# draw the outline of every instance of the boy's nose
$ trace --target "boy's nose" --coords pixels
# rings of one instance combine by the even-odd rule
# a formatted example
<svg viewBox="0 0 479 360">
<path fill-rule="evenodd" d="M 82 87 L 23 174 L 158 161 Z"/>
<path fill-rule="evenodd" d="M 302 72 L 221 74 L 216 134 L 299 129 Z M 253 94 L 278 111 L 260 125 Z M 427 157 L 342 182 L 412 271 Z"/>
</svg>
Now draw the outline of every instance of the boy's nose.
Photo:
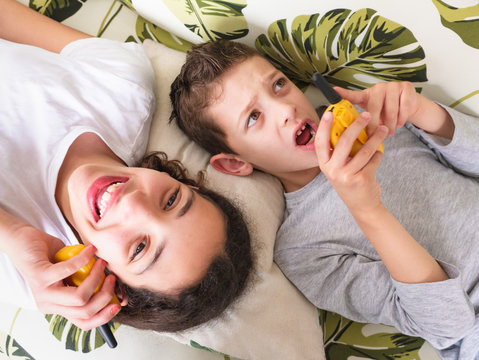
<svg viewBox="0 0 479 360">
<path fill-rule="evenodd" d="M 287 126 L 295 123 L 296 117 L 296 109 L 294 105 L 295 104 L 281 104 L 283 105 L 279 108 L 280 112 L 278 115 L 279 115 L 282 120 L 282 127 L 286 127 Z"/>
</svg>

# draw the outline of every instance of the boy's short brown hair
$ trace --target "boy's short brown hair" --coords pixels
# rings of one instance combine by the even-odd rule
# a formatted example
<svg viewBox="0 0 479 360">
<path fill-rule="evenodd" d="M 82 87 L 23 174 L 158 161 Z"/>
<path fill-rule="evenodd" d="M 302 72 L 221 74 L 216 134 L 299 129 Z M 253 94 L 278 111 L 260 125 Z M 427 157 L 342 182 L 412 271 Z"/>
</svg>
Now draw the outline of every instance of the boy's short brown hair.
<svg viewBox="0 0 479 360">
<path fill-rule="evenodd" d="M 235 153 L 229 146 L 226 141 L 226 134 L 214 122 L 205 111 L 213 99 L 213 91 L 221 76 L 234 66 L 254 56 L 262 56 L 253 48 L 241 43 L 225 40 L 220 40 L 194 46 L 188 51 L 185 63 L 182 67 L 180 73 L 172 84 L 170 91 L 170 98 L 173 108 L 169 121 L 175 121 L 179 127 L 189 138 L 197 143 L 213 155 L 220 153 Z"/>
</svg>

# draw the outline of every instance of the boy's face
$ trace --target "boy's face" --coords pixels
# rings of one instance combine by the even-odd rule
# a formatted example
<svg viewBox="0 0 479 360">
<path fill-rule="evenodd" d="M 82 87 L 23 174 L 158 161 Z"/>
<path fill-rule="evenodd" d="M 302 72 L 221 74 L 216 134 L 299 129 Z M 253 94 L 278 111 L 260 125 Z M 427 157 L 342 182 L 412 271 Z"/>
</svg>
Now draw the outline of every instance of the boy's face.
<svg viewBox="0 0 479 360">
<path fill-rule="evenodd" d="M 258 56 L 254 56 L 228 70 L 220 79 L 213 95 L 215 99 L 208 109 L 208 113 L 220 128 L 225 132 L 227 144 L 238 154 L 241 159 L 256 168 L 277 176 L 284 182 L 291 176 L 299 176 L 305 171 L 310 173 L 312 169 L 317 169 L 317 160 L 314 148 L 314 137 L 319 119 L 315 109 L 303 93 L 281 72 L 265 59 Z"/>
</svg>

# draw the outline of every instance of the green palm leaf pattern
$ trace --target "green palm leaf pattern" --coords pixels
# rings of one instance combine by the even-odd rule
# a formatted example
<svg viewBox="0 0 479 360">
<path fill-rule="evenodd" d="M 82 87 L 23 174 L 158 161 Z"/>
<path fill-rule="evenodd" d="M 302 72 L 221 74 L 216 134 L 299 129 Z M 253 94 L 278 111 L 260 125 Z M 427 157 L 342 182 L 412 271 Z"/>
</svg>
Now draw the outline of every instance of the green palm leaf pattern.
<svg viewBox="0 0 479 360">
<path fill-rule="evenodd" d="M 468 45 L 479 50 L 479 4 L 467 7 L 461 8 L 454 7 L 441 0 L 432 0 L 439 12 L 441 17 L 441 21 L 443 25 L 453 31 Z"/>
<path fill-rule="evenodd" d="M 191 43 L 185 40 L 175 36 L 171 34 L 165 30 L 146 20 L 142 17 L 138 15 L 136 23 L 136 36 L 129 36 L 126 41 L 131 41 L 138 42 L 136 41 L 142 42 L 146 39 L 150 39 L 162 43 L 167 46 L 176 50 L 186 52 L 192 45 Z"/>
<path fill-rule="evenodd" d="M 122 3 L 130 9 L 130 10 L 135 11 L 136 11 L 132 3 L 132 0 L 120 0 L 121 4 Z"/>
<path fill-rule="evenodd" d="M 204 350 L 213 353 L 219 354 L 223 356 L 224 360 L 234 360 L 234 358 L 232 358 L 228 355 L 220 352 L 218 352 L 210 348 L 206 347 L 203 346 L 193 340 L 190 340 L 190 346 L 194 348 Z"/>
<path fill-rule="evenodd" d="M 191 31 L 206 41 L 210 40 L 227 39 L 234 40 L 246 36 L 248 32 L 248 25 L 242 13 L 243 8 L 246 7 L 246 0 L 232 0 L 228 1 L 216 0 L 163 0 L 168 7 L 183 24 Z"/>
<path fill-rule="evenodd" d="M 29 7 L 49 17 L 61 22 L 75 14 L 82 6 L 87 0 L 54 0 L 56 1 L 48 0 L 29 0 Z"/>
<path fill-rule="evenodd" d="M 18 344 L 16 340 L 6 333 L 0 330 L 0 354 L 4 355 L 6 359 L 15 360 L 35 360 L 20 344 Z M 4 358 L 1 355 L 0 358 Z"/>
<path fill-rule="evenodd" d="M 320 14 L 300 15 L 293 20 L 290 33 L 285 19 L 279 20 L 268 27 L 268 35 L 262 34 L 257 38 L 255 44 L 257 49 L 268 58 L 302 89 L 311 83 L 311 77 L 314 72 L 321 72 L 332 84 L 351 89 L 364 89 L 380 81 L 409 81 L 418 83 L 427 81 L 424 51 L 410 30 L 377 14 L 376 10 L 365 8 L 354 12 L 347 9 L 337 9 L 329 11 L 320 18 Z"/>
<path fill-rule="evenodd" d="M 407 336 L 397 332 L 380 332 L 368 335 L 364 335 L 363 329 L 369 324 L 354 322 L 334 313 L 321 310 L 319 310 L 319 314 L 322 328 L 326 355 L 327 359 L 336 360 L 345 360 L 351 357 L 367 359 L 384 360 L 396 359 L 407 360 L 415 360 L 420 359 L 418 351 L 423 345 L 425 341 L 420 338 Z"/>
<path fill-rule="evenodd" d="M 452 108 L 453 108 L 457 106 L 465 101 L 470 99 L 471 98 L 475 96 L 479 96 L 479 90 L 476 90 L 464 96 L 456 101 L 450 105 L 448 106 Z"/>
<path fill-rule="evenodd" d="M 94 329 L 94 330 L 85 331 L 72 324 L 65 318 L 59 315 L 53 315 L 49 314 L 44 316 L 50 324 L 50 332 L 60 341 L 64 341 L 66 350 L 80 351 L 83 353 L 88 353 L 97 348 L 105 344 L 105 342 L 98 330 Z M 110 323 L 110 327 L 113 333 L 121 325 L 117 323 Z"/>
</svg>

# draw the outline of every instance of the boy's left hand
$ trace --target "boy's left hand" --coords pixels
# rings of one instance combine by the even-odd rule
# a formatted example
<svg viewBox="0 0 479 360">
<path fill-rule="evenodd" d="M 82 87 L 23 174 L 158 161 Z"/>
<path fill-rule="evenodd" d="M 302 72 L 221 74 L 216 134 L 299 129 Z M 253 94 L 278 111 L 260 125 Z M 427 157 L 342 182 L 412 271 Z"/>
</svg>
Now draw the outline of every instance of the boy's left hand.
<svg viewBox="0 0 479 360">
<path fill-rule="evenodd" d="M 319 167 L 353 215 L 368 212 L 381 204 L 380 195 L 380 187 L 376 180 L 375 175 L 383 154 L 376 150 L 383 141 L 388 131 L 385 126 L 380 125 L 356 154 L 351 159 L 349 155 L 354 142 L 360 133 L 370 121 L 370 115 L 366 112 L 362 113 L 341 135 L 334 149 L 331 148 L 330 138 L 333 116 L 332 112 L 325 112 L 319 124 L 315 140 L 315 148 Z"/>
<path fill-rule="evenodd" d="M 410 82 L 385 82 L 383 83 L 378 83 L 370 88 L 359 91 L 354 91 L 336 87 L 335 90 L 339 93 L 341 97 L 362 108 L 370 113 L 371 119 L 368 125 L 367 130 L 368 136 L 372 135 L 379 125 L 386 125 L 389 131 L 388 134 L 389 138 L 394 135 L 396 129 L 402 127 L 408 119 L 412 117 L 417 111 L 420 105 L 419 96 L 414 87 Z"/>
</svg>

